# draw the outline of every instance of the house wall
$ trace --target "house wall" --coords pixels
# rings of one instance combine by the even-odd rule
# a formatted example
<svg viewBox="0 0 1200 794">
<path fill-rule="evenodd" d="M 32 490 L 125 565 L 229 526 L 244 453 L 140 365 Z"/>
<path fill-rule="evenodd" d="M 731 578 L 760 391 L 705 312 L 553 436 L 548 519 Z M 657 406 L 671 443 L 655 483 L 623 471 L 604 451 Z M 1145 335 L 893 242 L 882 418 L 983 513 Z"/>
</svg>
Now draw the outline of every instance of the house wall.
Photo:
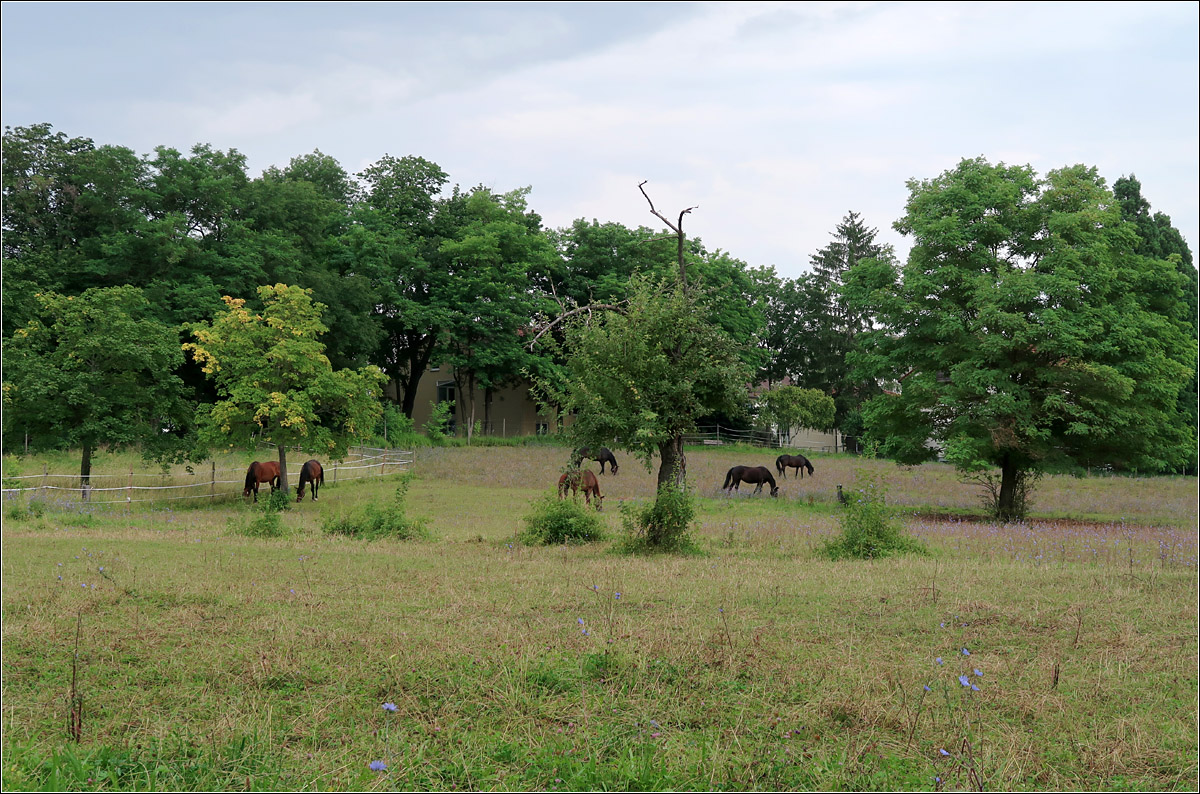
<svg viewBox="0 0 1200 794">
<path fill-rule="evenodd" d="M 490 408 L 485 411 L 486 391 L 480 387 L 476 391 L 475 419 L 482 424 L 482 433 L 506 437 L 540 434 L 554 431 L 555 423 L 553 416 L 540 414 L 535 403 L 529 397 L 529 385 L 523 385 L 493 390 Z M 469 400 L 457 394 L 453 368 L 448 366 L 429 367 L 419 382 L 413 410 L 414 423 L 419 429 L 429 420 L 432 410 L 431 404 L 445 398 L 447 390 L 438 387 L 451 387 L 456 395 L 454 421 L 459 434 L 464 434 L 469 418 Z M 485 413 L 489 421 L 485 422 Z"/>
</svg>

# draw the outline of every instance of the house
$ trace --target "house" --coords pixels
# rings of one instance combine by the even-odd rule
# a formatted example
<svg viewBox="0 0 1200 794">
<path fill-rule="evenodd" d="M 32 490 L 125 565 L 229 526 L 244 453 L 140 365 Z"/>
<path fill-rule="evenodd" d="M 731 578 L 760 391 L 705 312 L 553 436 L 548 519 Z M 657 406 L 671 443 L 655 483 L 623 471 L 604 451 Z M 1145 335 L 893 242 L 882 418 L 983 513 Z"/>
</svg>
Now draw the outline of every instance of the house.
<svg viewBox="0 0 1200 794">
<path fill-rule="evenodd" d="M 475 418 L 480 424 L 479 432 L 500 437 L 539 435 L 553 431 L 556 419 L 554 413 L 541 413 L 536 403 L 531 397 L 529 383 L 492 390 L 478 389 L 475 398 Z M 416 428 L 422 428 L 431 417 L 433 404 L 450 401 L 456 405 L 452 417 L 451 430 L 460 430 L 462 436 L 469 421 L 469 400 L 459 398 L 453 367 L 443 366 L 429 366 L 419 383 L 413 409 L 413 420 Z"/>
</svg>

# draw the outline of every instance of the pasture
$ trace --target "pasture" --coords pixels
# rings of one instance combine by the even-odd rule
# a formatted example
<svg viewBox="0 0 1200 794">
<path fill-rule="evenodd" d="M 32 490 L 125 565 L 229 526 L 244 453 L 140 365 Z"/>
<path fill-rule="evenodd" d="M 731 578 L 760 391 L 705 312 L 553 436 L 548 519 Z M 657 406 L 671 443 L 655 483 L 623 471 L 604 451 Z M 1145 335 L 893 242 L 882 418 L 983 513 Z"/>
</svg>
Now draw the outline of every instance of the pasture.
<svg viewBox="0 0 1200 794">
<path fill-rule="evenodd" d="M 1031 521 L 1005 527 L 978 520 L 978 494 L 942 465 L 903 470 L 885 462 L 812 454 L 813 476 L 778 478 L 780 498 L 719 490 L 733 464 L 775 466 L 773 452 L 717 447 L 688 449 L 688 474 L 699 501 L 698 556 L 620 556 L 607 543 L 526 548 L 514 540 L 533 501 L 554 490 L 569 450 L 546 447 L 420 449 L 406 507 L 410 515 L 427 520 L 435 540 L 365 542 L 322 533 L 322 518 L 393 497 L 396 477 L 333 483 L 283 514 L 284 538 L 258 539 L 236 532 L 255 513 L 244 501 L 177 506 L 91 507 L 74 502 L 30 510 L 7 505 L 3 529 L 3 789 L 645 790 L 850 789 L 953 790 L 1194 790 L 1197 782 L 1197 483 L 1195 478 L 1046 477 L 1037 489 Z M 813 549 L 837 530 L 836 484 L 852 493 L 856 469 L 878 472 L 910 531 L 930 545 L 930 557 L 835 563 L 815 558 Z M 621 503 L 652 498 L 654 475 L 619 450 L 620 474 L 599 476 L 608 526 L 619 532 Z"/>
</svg>

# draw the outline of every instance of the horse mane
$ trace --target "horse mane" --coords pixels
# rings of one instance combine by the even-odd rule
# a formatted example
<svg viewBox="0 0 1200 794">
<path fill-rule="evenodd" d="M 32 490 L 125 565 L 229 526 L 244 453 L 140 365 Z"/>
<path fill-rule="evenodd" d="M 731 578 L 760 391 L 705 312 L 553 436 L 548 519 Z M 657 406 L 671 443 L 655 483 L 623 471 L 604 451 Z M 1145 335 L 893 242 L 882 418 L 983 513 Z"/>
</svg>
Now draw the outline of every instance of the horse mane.
<svg viewBox="0 0 1200 794">
<path fill-rule="evenodd" d="M 251 463 L 246 474 L 245 485 L 245 489 L 253 489 L 256 482 L 257 467 L 260 464 L 256 461 Z"/>
</svg>

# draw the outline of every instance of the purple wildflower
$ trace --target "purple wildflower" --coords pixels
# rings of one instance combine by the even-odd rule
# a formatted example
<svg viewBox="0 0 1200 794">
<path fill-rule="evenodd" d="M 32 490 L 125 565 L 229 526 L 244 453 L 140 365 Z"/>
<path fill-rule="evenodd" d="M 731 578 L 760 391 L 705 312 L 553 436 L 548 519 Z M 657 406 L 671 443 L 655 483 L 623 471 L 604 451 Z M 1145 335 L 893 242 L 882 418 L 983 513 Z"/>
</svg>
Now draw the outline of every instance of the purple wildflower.
<svg viewBox="0 0 1200 794">
<path fill-rule="evenodd" d="M 373 771 L 379 772 L 380 771 L 386 771 L 387 767 L 386 763 L 381 760 L 374 760 L 369 763 L 369 768 Z"/>
<path fill-rule="evenodd" d="M 382 704 L 383 710 L 391 712 L 397 711 L 397 707 L 394 703 L 390 702 L 386 702 Z"/>
</svg>

